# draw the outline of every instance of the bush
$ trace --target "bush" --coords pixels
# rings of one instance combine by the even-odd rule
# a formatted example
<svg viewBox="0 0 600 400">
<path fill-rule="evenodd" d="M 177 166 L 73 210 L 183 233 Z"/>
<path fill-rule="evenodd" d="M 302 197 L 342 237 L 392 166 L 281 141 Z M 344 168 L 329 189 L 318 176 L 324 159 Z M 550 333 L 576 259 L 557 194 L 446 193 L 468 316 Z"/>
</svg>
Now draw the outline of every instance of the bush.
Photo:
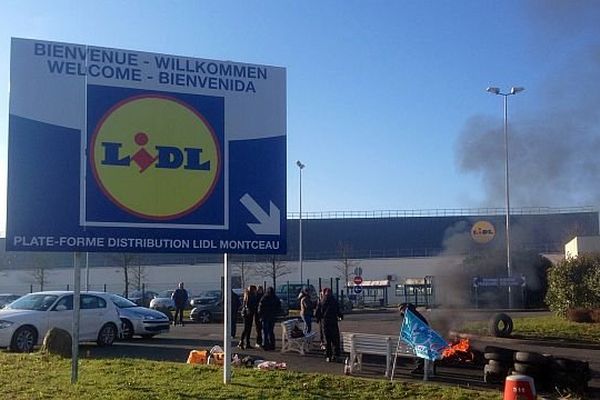
<svg viewBox="0 0 600 400">
<path fill-rule="evenodd" d="M 590 315 L 591 321 L 595 323 L 600 323 L 600 309 L 593 309 L 592 311 L 591 309 Z"/>
<path fill-rule="evenodd" d="M 594 309 L 600 307 L 600 253 L 581 255 L 575 258 L 566 259 L 549 269 L 548 274 L 548 290 L 546 296 L 546 302 L 550 309 L 557 314 L 562 316 L 566 316 L 569 309 Z"/>
</svg>

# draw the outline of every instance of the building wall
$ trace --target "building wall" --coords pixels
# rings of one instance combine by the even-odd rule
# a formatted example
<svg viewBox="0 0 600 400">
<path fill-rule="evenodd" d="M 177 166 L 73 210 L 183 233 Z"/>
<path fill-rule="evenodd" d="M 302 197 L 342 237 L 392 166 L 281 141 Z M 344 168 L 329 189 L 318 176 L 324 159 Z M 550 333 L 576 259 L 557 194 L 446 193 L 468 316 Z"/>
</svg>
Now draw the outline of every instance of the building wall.
<svg viewBox="0 0 600 400">
<path fill-rule="evenodd" d="M 578 236 L 568 242 L 565 246 L 565 257 L 568 258 L 576 257 L 580 254 L 594 252 L 600 252 L 600 236 Z"/>
</svg>

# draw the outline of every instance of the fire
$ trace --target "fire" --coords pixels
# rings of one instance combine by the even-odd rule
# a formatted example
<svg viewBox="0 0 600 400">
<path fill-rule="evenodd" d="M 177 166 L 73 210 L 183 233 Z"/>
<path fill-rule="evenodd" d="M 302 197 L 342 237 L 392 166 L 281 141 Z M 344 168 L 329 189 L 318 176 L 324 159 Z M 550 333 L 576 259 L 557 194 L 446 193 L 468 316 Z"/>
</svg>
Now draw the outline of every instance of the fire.
<svg viewBox="0 0 600 400">
<path fill-rule="evenodd" d="M 442 358 L 452 357 L 456 355 L 460 355 L 460 353 L 470 353 L 470 344 L 468 339 L 460 339 L 458 342 L 454 343 L 449 347 L 445 349 L 442 353 Z"/>
</svg>

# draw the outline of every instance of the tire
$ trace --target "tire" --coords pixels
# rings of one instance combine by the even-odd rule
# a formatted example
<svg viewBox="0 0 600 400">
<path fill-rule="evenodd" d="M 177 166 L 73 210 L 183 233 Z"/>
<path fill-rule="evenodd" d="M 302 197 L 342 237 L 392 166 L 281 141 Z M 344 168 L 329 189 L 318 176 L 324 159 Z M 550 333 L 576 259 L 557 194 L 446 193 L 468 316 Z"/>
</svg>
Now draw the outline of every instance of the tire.
<svg viewBox="0 0 600 400">
<path fill-rule="evenodd" d="M 118 331 L 117 327 L 112 323 L 107 323 L 101 328 L 98 334 L 97 343 L 100 347 L 104 347 L 111 346 L 114 342 L 117 337 Z"/>
<path fill-rule="evenodd" d="M 498 313 L 490 319 L 489 329 L 492 336 L 499 337 L 508 337 L 512 333 L 513 327 L 513 322 L 511 318 L 506 314 L 502 313 Z"/>
<path fill-rule="evenodd" d="M 549 363 L 549 359 L 541 354 L 533 352 L 519 352 L 514 353 L 514 360 L 517 362 L 524 363 L 532 365 L 544 366 Z"/>
<path fill-rule="evenodd" d="M 489 365 L 485 365 L 484 368 L 484 382 L 489 383 L 495 384 L 500 383 L 503 381 L 506 376 L 506 372 L 499 372 Z"/>
<path fill-rule="evenodd" d="M 489 365 L 491 369 L 498 370 L 507 370 L 511 367 L 512 363 L 501 361 L 490 359 L 487 364 L 488 365 Z"/>
<path fill-rule="evenodd" d="M 200 312 L 199 313 L 197 319 L 198 322 L 203 323 L 209 323 L 212 321 L 212 317 L 211 313 L 205 310 Z"/>
<path fill-rule="evenodd" d="M 511 352 L 500 352 L 498 353 L 484 353 L 484 358 L 487 360 L 492 360 L 500 362 L 507 364 L 512 363 L 513 359 L 513 353 Z"/>
<path fill-rule="evenodd" d="M 537 365 L 525 364 L 526 363 L 515 362 L 513 367 L 516 372 L 527 375 L 533 377 L 539 377 L 541 373 L 542 369 Z"/>
<path fill-rule="evenodd" d="M 494 360 L 491 360 L 488 364 L 484 366 L 484 372 L 486 371 L 493 374 L 500 375 L 506 375 L 509 369 L 506 365 L 501 363 Z"/>
<path fill-rule="evenodd" d="M 10 350 L 16 352 L 24 353 L 33 351 L 34 347 L 37 343 L 38 335 L 36 329 L 31 326 L 23 326 L 18 329 L 13 335 L 10 346 Z"/>
<path fill-rule="evenodd" d="M 134 334 L 134 330 L 133 325 L 130 321 L 126 319 L 122 319 L 122 336 L 124 340 L 130 340 L 133 338 Z"/>
</svg>

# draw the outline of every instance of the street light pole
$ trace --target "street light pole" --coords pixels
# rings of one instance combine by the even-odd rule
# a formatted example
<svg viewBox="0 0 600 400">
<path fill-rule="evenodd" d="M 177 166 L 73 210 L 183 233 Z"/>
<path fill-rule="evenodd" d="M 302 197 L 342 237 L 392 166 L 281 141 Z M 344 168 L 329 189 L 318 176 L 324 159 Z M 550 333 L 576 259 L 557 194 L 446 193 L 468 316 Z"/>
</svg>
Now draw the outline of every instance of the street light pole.
<svg viewBox="0 0 600 400">
<path fill-rule="evenodd" d="M 303 251 L 302 228 L 302 170 L 304 169 L 305 165 L 298 160 L 296 163 L 299 169 L 299 255 L 300 277 L 300 283 L 303 283 Z"/>
<path fill-rule="evenodd" d="M 507 274 L 510 279 L 512 276 L 510 240 L 510 207 L 509 184 L 509 162 L 508 139 L 508 96 L 516 94 L 523 91 L 524 87 L 512 87 L 509 93 L 502 93 L 498 87 L 488 87 L 486 91 L 493 94 L 503 96 L 503 124 L 504 134 L 505 156 L 505 195 L 506 213 L 505 220 L 506 240 Z M 510 280 L 508 281 L 508 305 L 509 309 L 513 309 L 513 294 Z"/>
</svg>

